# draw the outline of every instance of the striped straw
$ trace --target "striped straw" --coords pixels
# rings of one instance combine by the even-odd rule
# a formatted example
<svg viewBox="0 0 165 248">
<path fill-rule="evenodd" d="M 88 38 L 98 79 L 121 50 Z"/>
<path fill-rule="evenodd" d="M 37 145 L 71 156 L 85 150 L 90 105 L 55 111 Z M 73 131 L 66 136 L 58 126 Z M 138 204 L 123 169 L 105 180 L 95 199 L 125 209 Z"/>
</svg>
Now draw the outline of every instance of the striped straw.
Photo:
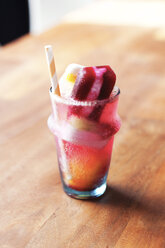
<svg viewBox="0 0 165 248">
<path fill-rule="evenodd" d="M 52 93 L 53 92 L 57 94 L 60 95 L 59 85 L 58 82 L 55 65 L 54 59 L 52 46 L 50 45 L 46 45 L 45 48 L 46 55 L 48 66 L 49 73 L 51 82 L 52 89 Z M 71 179 L 71 176 L 69 172 L 69 169 L 66 156 L 64 149 L 64 145 L 62 140 L 59 136 L 58 141 L 61 152 L 61 161 L 63 168 L 65 171 L 67 175 L 68 179 Z M 58 112 L 56 108 L 56 104 L 53 104 L 53 108 L 55 116 L 55 120 L 58 122 L 59 118 L 58 116 Z"/>
<path fill-rule="evenodd" d="M 45 50 L 47 61 L 49 73 L 52 89 L 52 92 L 56 93 L 60 95 L 59 87 L 56 71 L 55 63 L 54 59 L 53 50 L 51 45 L 46 45 L 45 48 Z"/>
</svg>

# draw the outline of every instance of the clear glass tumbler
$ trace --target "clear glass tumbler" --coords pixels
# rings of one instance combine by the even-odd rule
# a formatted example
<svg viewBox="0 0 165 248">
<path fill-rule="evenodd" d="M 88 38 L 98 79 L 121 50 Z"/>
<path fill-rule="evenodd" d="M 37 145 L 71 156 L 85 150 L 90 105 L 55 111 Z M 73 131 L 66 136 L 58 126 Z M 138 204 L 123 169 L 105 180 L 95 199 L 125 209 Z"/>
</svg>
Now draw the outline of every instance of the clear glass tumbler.
<svg viewBox="0 0 165 248">
<path fill-rule="evenodd" d="M 55 138 L 59 169 L 64 190 L 69 196 L 80 199 L 85 199 L 99 197 L 106 191 L 107 177 L 111 158 L 114 135 L 120 128 L 121 123 L 117 111 L 118 100 L 120 92 L 119 88 L 115 87 L 115 88 L 109 99 L 92 101 L 77 101 L 70 99 L 68 100 L 52 93 L 50 88 L 50 96 L 52 104 L 52 114 L 48 120 L 48 125 Z"/>
</svg>

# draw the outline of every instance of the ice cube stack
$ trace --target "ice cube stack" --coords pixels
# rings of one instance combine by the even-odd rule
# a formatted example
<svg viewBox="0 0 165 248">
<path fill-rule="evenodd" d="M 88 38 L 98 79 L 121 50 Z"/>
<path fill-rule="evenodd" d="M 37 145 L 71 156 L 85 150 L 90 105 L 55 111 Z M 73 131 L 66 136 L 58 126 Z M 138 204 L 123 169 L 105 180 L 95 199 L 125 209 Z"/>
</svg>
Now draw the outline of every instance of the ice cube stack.
<svg viewBox="0 0 165 248">
<path fill-rule="evenodd" d="M 97 66 L 87 67 L 76 64 L 70 64 L 66 69 L 64 73 L 59 82 L 60 91 L 62 97 L 79 101 L 86 101 L 103 100 L 109 98 L 114 87 L 116 79 L 116 76 L 112 69 L 108 65 L 102 66 Z M 102 104 L 96 107 L 77 107 L 75 106 L 70 108 L 69 115 L 74 115 L 80 118 L 84 117 L 89 120 L 96 121 L 99 119 L 104 106 Z"/>
</svg>

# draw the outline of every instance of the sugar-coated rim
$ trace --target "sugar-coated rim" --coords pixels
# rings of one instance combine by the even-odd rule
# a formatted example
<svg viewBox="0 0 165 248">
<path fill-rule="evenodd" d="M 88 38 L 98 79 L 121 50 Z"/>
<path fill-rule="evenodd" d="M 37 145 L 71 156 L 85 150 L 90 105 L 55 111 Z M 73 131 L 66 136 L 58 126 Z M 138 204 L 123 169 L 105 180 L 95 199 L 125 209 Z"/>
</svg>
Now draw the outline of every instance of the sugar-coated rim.
<svg viewBox="0 0 165 248">
<path fill-rule="evenodd" d="M 112 92 L 110 97 L 107 99 L 100 100 L 88 101 L 81 101 L 70 99 L 72 98 L 68 99 L 64 98 L 52 93 L 52 86 L 49 91 L 51 99 L 55 100 L 56 102 L 61 103 L 68 105 L 83 106 L 93 106 L 97 104 L 104 104 L 110 102 L 112 102 L 117 99 L 120 93 L 120 89 L 116 86 L 115 86 Z"/>
</svg>

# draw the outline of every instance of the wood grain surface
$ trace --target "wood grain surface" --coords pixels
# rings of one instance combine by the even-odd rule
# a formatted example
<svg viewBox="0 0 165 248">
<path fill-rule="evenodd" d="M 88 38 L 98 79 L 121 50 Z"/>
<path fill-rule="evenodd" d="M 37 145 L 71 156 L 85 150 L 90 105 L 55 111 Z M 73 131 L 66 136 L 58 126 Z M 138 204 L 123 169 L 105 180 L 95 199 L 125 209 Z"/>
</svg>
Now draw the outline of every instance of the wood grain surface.
<svg viewBox="0 0 165 248">
<path fill-rule="evenodd" d="M 0 248 L 7 248 L 109 248 L 113 247 L 118 248 L 165 248 L 165 242 L 165 92 L 165 39 L 158 36 L 164 29 L 141 28 L 135 27 L 86 24 L 69 24 L 65 23 L 41 35 L 35 37 L 28 35 L 0 49 L 0 188 Z M 116 136 L 108 179 L 108 188 L 104 196 L 97 200 L 91 201 L 84 201 L 72 199 L 63 193 L 58 170 L 54 140 L 47 127 L 47 119 L 51 109 L 48 91 L 49 87 L 49 79 L 43 45 L 53 44 L 58 76 L 62 74 L 66 66 L 70 63 L 78 63 L 88 65 L 110 64 L 117 74 L 117 84 L 121 90 L 119 105 L 119 114 L 122 120 L 122 128 Z"/>
</svg>

